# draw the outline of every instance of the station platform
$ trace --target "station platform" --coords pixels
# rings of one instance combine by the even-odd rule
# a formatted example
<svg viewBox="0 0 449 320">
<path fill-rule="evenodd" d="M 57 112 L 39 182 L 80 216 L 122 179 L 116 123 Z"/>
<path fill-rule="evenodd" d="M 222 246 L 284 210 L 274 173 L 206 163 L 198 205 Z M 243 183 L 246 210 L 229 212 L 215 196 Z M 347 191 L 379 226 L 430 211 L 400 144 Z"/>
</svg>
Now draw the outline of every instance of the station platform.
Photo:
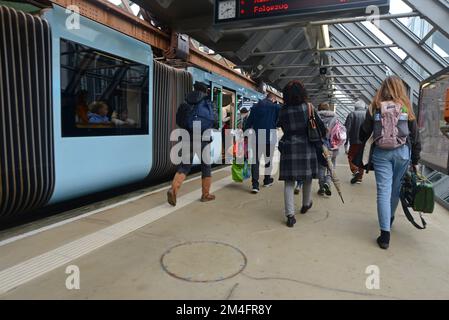
<svg viewBox="0 0 449 320">
<path fill-rule="evenodd" d="M 265 299 L 449 299 L 449 232 L 449 213 L 438 205 L 434 215 L 428 217 L 428 230 L 417 231 L 399 211 L 393 231 L 391 248 L 387 251 L 380 250 L 375 242 L 378 232 L 374 175 L 370 173 L 362 185 L 350 186 L 348 169 L 341 158 L 338 174 L 342 181 L 346 205 L 342 204 L 337 194 L 330 198 L 318 198 L 314 183 L 314 207 L 307 215 L 298 215 L 297 227 L 290 229 L 286 228 L 283 213 L 283 183 L 277 181 L 272 188 L 263 188 L 258 196 L 250 194 L 249 183 L 237 184 L 231 180 L 229 166 L 214 172 L 213 190 L 217 197 L 216 202 L 200 203 L 200 180 L 192 177 L 182 188 L 177 208 L 166 204 L 166 188 L 134 196 L 70 219 L 0 241 L 0 299 Z M 380 290 L 367 289 L 367 267 L 378 266 L 380 273 Z M 69 290 L 66 285 L 71 273 L 67 266 L 75 266 L 79 271 L 79 289 Z M 297 197 L 297 206 L 300 206 L 301 196 Z"/>
</svg>

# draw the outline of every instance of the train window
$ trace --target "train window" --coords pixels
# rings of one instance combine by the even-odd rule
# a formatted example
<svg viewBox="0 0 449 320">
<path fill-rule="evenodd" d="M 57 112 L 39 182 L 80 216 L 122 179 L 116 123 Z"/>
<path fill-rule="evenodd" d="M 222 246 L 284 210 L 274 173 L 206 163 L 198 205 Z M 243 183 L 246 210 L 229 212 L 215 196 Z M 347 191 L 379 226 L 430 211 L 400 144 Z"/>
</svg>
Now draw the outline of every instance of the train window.
<svg viewBox="0 0 449 320">
<path fill-rule="evenodd" d="M 141 135 L 148 134 L 149 128 L 148 122 L 149 96 L 149 67 L 145 65 L 106 53 L 65 39 L 61 39 L 61 99 L 62 137 L 102 136 L 117 135 Z"/>
</svg>

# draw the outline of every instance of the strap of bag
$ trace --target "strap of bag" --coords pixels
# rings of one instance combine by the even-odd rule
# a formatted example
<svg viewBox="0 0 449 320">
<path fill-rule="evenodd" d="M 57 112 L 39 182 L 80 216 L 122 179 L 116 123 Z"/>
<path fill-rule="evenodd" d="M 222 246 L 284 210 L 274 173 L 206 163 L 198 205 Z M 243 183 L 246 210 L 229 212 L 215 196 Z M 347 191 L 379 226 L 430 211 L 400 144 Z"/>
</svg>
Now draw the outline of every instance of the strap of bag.
<svg viewBox="0 0 449 320">
<path fill-rule="evenodd" d="M 417 229 L 422 230 L 426 229 L 427 225 L 427 224 L 423 217 L 422 218 L 422 214 L 420 214 L 420 218 L 423 226 L 418 225 L 415 221 L 409 209 L 408 203 L 407 203 L 406 199 L 402 196 L 400 197 L 403 209 L 404 212 L 407 218 L 412 224 L 412 225 L 416 227 Z"/>
<path fill-rule="evenodd" d="M 316 119 L 315 118 L 312 105 L 309 102 L 308 104 L 308 112 L 309 122 L 310 122 L 313 129 L 317 129 Z"/>
</svg>

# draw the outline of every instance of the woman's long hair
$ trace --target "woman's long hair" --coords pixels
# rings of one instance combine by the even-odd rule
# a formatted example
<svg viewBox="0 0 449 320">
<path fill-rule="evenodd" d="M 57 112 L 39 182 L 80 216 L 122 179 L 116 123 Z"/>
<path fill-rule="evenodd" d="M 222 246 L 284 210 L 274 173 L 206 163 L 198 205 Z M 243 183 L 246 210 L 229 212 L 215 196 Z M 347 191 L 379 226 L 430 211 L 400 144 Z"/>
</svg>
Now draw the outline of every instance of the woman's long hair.
<svg viewBox="0 0 449 320">
<path fill-rule="evenodd" d="M 371 114 L 374 115 L 376 111 L 381 108 L 381 103 L 387 101 L 392 101 L 401 104 L 407 108 L 407 112 L 409 116 L 409 120 L 414 120 L 416 119 L 411 102 L 407 94 L 407 91 L 403 82 L 399 77 L 395 76 L 390 76 L 384 80 L 373 101 L 371 105 L 370 110 Z"/>
<path fill-rule="evenodd" d="M 297 80 L 293 80 L 288 83 L 283 90 L 283 97 L 285 105 L 290 106 L 299 106 L 309 101 L 307 90 L 306 90 L 304 85 L 301 81 Z"/>
</svg>

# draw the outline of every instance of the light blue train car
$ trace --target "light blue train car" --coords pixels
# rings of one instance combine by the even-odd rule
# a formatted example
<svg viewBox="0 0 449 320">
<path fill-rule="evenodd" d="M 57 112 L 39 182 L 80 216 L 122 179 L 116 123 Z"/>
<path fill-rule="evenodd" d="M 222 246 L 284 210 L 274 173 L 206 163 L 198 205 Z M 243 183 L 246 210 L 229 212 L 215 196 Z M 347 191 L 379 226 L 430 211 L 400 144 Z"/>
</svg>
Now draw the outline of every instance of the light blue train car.
<svg viewBox="0 0 449 320">
<path fill-rule="evenodd" d="M 45 206 L 112 189 L 143 180 L 156 183 L 170 179 L 177 169 L 170 158 L 171 147 L 177 142 L 170 141 L 170 134 L 176 127 L 176 111 L 197 80 L 211 87 L 211 98 L 219 108 L 221 129 L 237 127 L 239 117 L 238 107 L 242 102 L 257 101 L 262 95 L 218 75 L 196 68 L 176 69 L 155 61 L 150 46 L 87 18 L 73 19 L 73 13 L 57 6 L 43 12 L 42 16 L 32 16 L 4 6 L 0 6 L 0 19 L 12 33 L 3 40 L 5 67 L 0 74 L 0 81 L 8 99 L 1 105 L 0 122 L 5 124 L 0 142 L 3 147 L 0 151 L 0 169 L 2 173 L 0 199 L 0 219 L 9 219 Z M 216 133 L 211 152 L 215 163 L 222 163 L 222 133 Z M 17 78 L 17 69 L 22 76 Z"/>
<path fill-rule="evenodd" d="M 70 29 L 65 26 L 68 16 L 64 9 L 56 7 L 44 15 L 52 29 L 53 103 L 55 166 L 55 189 L 50 203 L 58 202 L 141 180 L 147 177 L 152 167 L 152 112 L 152 89 L 153 58 L 151 46 L 145 44 L 86 18 L 80 17 L 79 28 Z M 111 123 L 95 124 L 82 122 L 80 111 L 66 110 L 90 105 L 96 101 L 103 101 L 110 106 L 108 121 L 112 121 L 111 110 L 119 116 L 127 111 L 129 122 L 117 127 Z"/>
</svg>

